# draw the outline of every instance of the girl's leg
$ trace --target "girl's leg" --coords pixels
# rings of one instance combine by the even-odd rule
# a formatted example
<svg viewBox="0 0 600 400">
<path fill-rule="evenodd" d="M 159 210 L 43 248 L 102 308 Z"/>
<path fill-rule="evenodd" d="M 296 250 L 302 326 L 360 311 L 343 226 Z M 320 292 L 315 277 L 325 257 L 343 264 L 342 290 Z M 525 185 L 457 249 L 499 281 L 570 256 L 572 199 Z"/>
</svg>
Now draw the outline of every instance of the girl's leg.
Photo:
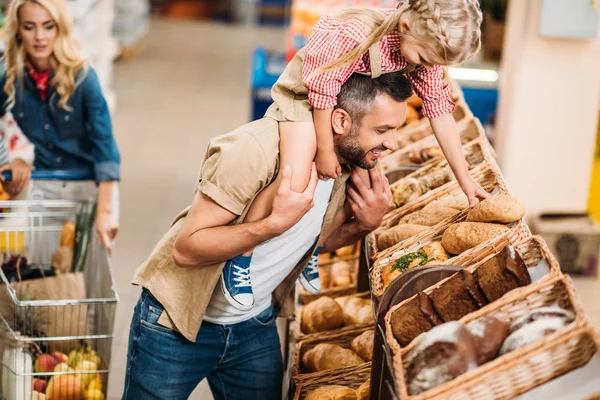
<svg viewBox="0 0 600 400">
<path fill-rule="evenodd" d="M 316 134 L 312 122 L 298 122 L 286 121 L 279 123 L 280 141 L 280 169 L 287 165 L 292 166 L 292 175 L 291 190 L 302 193 L 306 188 L 310 179 L 312 163 L 314 159 L 316 150 Z M 222 288 L 226 299 L 235 307 L 243 311 L 250 310 L 254 304 L 254 300 L 250 278 L 250 266 L 253 249 L 243 254 L 227 261 L 222 274 Z M 254 222 L 265 218 L 271 213 L 273 201 L 280 183 L 281 174 L 259 194 L 249 209 L 245 219 L 246 222 Z"/>
</svg>

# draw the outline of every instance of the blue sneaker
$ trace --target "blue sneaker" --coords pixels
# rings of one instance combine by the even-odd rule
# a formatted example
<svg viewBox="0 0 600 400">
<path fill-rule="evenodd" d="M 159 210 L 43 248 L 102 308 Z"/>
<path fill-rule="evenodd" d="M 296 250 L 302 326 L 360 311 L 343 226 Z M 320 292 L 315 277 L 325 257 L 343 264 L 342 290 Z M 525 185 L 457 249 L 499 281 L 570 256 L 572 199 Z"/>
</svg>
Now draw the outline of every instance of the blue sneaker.
<svg viewBox="0 0 600 400">
<path fill-rule="evenodd" d="M 250 263 L 252 256 L 243 256 L 241 255 L 227 261 L 221 276 L 222 290 L 225 297 L 232 306 L 241 311 L 248 311 L 254 306 L 254 299 L 250 277 Z"/>
<path fill-rule="evenodd" d="M 307 292 L 311 294 L 315 295 L 320 293 L 322 288 L 321 283 L 319 276 L 318 265 L 318 256 L 322 246 L 318 246 L 309 261 L 308 266 L 304 269 L 299 277 L 299 281 Z"/>
</svg>

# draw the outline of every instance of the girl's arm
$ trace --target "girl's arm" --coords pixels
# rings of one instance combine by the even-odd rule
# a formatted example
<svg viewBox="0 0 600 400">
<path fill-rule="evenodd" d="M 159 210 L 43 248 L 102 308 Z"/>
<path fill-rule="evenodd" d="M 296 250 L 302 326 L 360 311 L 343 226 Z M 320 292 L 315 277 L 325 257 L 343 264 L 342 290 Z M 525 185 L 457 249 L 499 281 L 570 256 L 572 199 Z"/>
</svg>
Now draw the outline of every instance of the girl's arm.
<svg viewBox="0 0 600 400">
<path fill-rule="evenodd" d="M 447 114 L 429 120 L 437 140 L 457 180 L 468 199 L 471 207 L 477 204 L 478 200 L 483 200 L 490 195 L 478 185 L 471 177 L 462 150 L 462 146 L 454 118 L 451 114 Z"/>
<path fill-rule="evenodd" d="M 313 116 L 317 140 L 317 151 L 315 160 L 319 177 L 337 178 L 341 173 L 341 167 L 334 149 L 333 131 L 332 130 L 331 119 L 333 108 L 324 110 L 316 109 L 315 108 Z"/>
</svg>

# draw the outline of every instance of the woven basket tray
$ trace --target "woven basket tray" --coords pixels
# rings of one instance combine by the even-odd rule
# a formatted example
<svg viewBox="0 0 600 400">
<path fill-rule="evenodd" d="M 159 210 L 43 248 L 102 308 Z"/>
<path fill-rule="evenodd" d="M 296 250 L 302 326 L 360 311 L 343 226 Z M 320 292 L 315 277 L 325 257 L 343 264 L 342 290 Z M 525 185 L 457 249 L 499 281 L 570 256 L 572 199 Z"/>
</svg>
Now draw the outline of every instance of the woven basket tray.
<svg viewBox="0 0 600 400">
<path fill-rule="evenodd" d="M 414 165 L 415 163 L 410 160 L 410 152 L 430 147 L 439 146 L 436 137 L 431 133 L 423 138 L 396 151 L 387 154 L 381 158 L 380 163 L 383 171 L 386 172 L 404 166 Z M 487 141 L 484 130 L 480 122 L 477 118 L 470 117 L 458 122 L 457 126 L 461 141 L 463 146 L 474 140 L 481 139 Z M 440 161 L 444 156 L 439 156 L 427 161 L 429 163 Z"/>
<path fill-rule="evenodd" d="M 319 268 L 328 268 L 333 264 L 340 261 L 345 261 L 351 263 L 352 267 L 351 278 L 352 276 L 352 283 L 350 286 L 342 287 L 338 287 L 322 289 L 320 293 L 315 295 L 308 293 L 300 284 L 299 295 L 300 304 L 307 304 L 323 296 L 333 297 L 339 297 L 349 295 L 356 293 L 358 268 L 359 259 L 357 254 L 349 257 L 333 258 L 327 262 L 319 263 Z"/>
<path fill-rule="evenodd" d="M 494 238 L 449 259 L 440 265 L 467 266 L 475 264 L 493 254 L 497 254 L 501 249 L 505 247 L 505 243 L 517 244 L 531 236 L 531 232 L 525 222 L 521 220 L 513 225 L 508 231 Z M 441 227 L 437 233 L 427 238 L 415 237 L 415 244 L 407 248 L 401 248 L 394 246 L 384 251 L 380 257 L 374 260 L 373 266 L 371 270 L 371 286 L 373 294 L 377 297 L 383 296 L 384 291 L 384 287 L 381 275 L 382 269 L 395 262 L 402 256 L 406 254 L 418 251 L 428 244 L 436 240 L 440 240 L 441 234 L 448 226 Z"/>
<path fill-rule="evenodd" d="M 367 236 L 370 241 L 371 257 L 373 259 L 381 258 L 379 253 L 388 249 L 379 250 L 377 243 L 377 239 L 378 235 L 387 229 L 397 225 L 399 220 L 407 215 L 422 209 L 432 201 L 461 194 L 462 190 L 456 180 L 443 191 L 437 191 L 433 196 L 427 196 L 410 203 L 410 207 L 402 207 L 392 211 L 384 216 L 381 228 L 378 229 Z M 485 163 L 482 167 L 472 171 L 472 176 L 474 180 L 490 193 L 495 193 L 500 192 L 509 193 L 500 171 L 495 166 Z M 464 218 L 469 210 L 464 210 L 463 214 L 441 221 L 435 226 L 422 232 L 418 237 L 428 237 L 439 231 L 440 226 L 445 227 L 451 223 Z M 406 240 L 401 243 L 397 243 L 397 247 L 402 248 L 410 245 L 418 240 L 416 236 Z"/>
<path fill-rule="evenodd" d="M 343 326 L 337 329 L 329 331 L 306 334 L 302 331 L 301 322 L 302 314 L 302 310 L 304 306 L 297 308 L 295 316 L 294 335 L 296 342 L 304 340 L 319 340 L 320 338 L 327 337 L 333 334 L 343 333 L 345 332 L 363 328 L 372 327 L 374 323 L 363 324 L 357 325 Z M 370 293 L 368 292 L 353 294 L 352 297 L 366 298 L 370 298 Z M 338 297 L 343 297 L 341 296 L 335 296 Z"/>
<path fill-rule="evenodd" d="M 430 125 L 429 119 L 425 117 L 410 123 L 399 129 L 397 135 L 399 149 L 402 148 L 420 140 L 425 137 L 433 133 L 432 129 Z M 456 108 L 452 115 L 457 123 L 459 123 L 467 119 L 471 119 L 473 115 L 466 103 L 461 100 L 456 103 Z"/>
<path fill-rule="evenodd" d="M 463 317 L 460 321 L 467 323 L 483 316 L 492 315 L 511 322 L 533 309 L 554 304 L 574 312 L 576 319 L 573 323 L 537 342 L 499 357 L 442 385 L 416 396 L 409 396 L 405 379 L 403 358 L 416 346 L 421 337 L 418 337 L 407 347 L 401 348 L 391 331 L 390 316 L 402 303 L 392 308 L 386 316 L 386 340 L 393 353 L 393 366 L 397 389 L 400 398 L 413 400 L 436 399 L 508 399 L 525 392 L 552 379 L 587 363 L 597 350 L 594 333 L 573 288 L 572 282 L 568 276 L 560 275 L 551 279 L 542 281 L 517 290 L 475 312 Z"/>
<path fill-rule="evenodd" d="M 358 336 L 366 331 L 373 330 L 373 327 L 362 327 L 348 330 L 344 332 L 331 334 L 322 335 L 321 337 L 301 341 L 296 343 L 293 362 L 292 377 L 294 381 L 298 384 L 307 380 L 315 378 L 319 376 L 325 375 L 335 371 L 342 372 L 350 369 L 354 369 L 356 367 L 349 367 L 335 370 L 331 370 L 316 372 L 306 372 L 302 364 L 302 358 L 306 352 L 312 349 L 319 344 L 324 343 L 335 344 L 347 349 L 351 349 L 351 342 Z M 364 363 L 370 364 L 370 360 Z"/>
<path fill-rule="evenodd" d="M 341 371 L 333 371 L 327 374 L 310 378 L 297 385 L 293 399 L 296 400 L 301 400 L 305 399 L 306 395 L 312 391 L 322 386 L 331 385 L 339 385 L 348 387 L 352 389 L 356 390 L 365 382 L 370 380 L 371 368 L 371 364 L 367 363 L 348 370 Z"/>
</svg>

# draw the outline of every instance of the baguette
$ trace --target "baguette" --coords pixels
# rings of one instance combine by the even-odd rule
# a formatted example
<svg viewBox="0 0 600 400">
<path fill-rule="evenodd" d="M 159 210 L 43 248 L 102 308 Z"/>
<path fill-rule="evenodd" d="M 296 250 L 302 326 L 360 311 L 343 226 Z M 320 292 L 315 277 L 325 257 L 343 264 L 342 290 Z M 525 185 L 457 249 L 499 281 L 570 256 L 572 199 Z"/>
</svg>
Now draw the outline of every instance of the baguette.
<svg viewBox="0 0 600 400">
<path fill-rule="evenodd" d="M 447 252 L 453 254 L 460 254 L 486 241 L 494 238 L 508 231 L 508 227 L 504 225 L 475 222 L 461 222 L 450 226 L 444 233 L 442 239 L 442 245 Z"/>
<path fill-rule="evenodd" d="M 338 345 L 327 343 L 322 343 L 317 345 L 312 349 L 308 351 L 303 355 L 302 360 L 303 365 L 306 371 L 311 372 L 318 372 L 333 369 L 338 369 L 362 364 L 365 361 L 349 349 L 346 349 Z"/>
<path fill-rule="evenodd" d="M 401 224 L 382 231 L 378 234 L 376 238 L 377 246 L 380 251 L 384 250 L 421 232 L 429 228 L 426 226 L 414 224 Z"/>
<path fill-rule="evenodd" d="M 427 226 L 433 226 L 443 221 L 456 215 L 460 212 L 455 209 L 447 207 L 431 207 L 429 208 L 423 209 L 407 215 L 400 220 L 400 224 L 411 224 Z"/>
<path fill-rule="evenodd" d="M 358 356 L 367 361 L 371 361 L 372 360 L 374 341 L 374 331 L 369 330 L 356 337 L 351 343 L 351 348 Z"/>
</svg>

